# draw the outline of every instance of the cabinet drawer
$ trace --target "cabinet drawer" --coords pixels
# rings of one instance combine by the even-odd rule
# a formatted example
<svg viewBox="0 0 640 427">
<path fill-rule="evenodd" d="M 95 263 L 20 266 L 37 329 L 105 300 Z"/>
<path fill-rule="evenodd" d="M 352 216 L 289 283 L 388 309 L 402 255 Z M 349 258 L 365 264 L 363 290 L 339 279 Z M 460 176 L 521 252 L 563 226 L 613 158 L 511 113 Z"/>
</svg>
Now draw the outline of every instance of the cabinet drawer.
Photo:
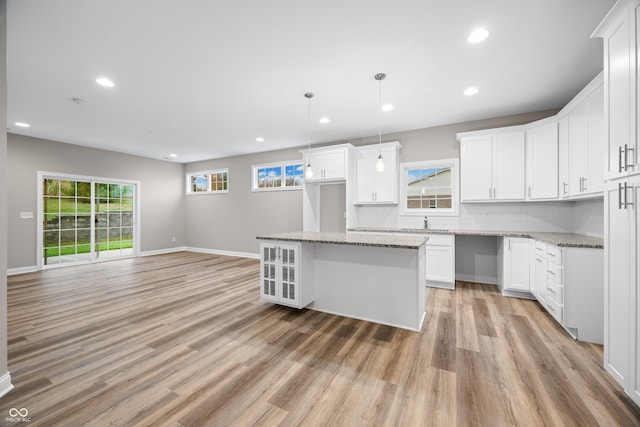
<svg viewBox="0 0 640 427">
<path fill-rule="evenodd" d="M 536 256 L 538 256 L 544 259 L 546 259 L 547 255 L 547 244 L 544 243 L 539 241 L 535 241 L 535 252 Z"/>
<path fill-rule="evenodd" d="M 441 235 L 427 234 L 428 239 L 426 243 L 427 246 L 447 246 L 451 247 L 454 243 L 454 235 Z"/>
<path fill-rule="evenodd" d="M 547 282 L 546 290 L 545 301 L 549 301 L 554 302 L 559 305 L 563 305 L 563 288 L 557 285 L 550 281 Z"/>
<path fill-rule="evenodd" d="M 547 277 L 548 281 L 553 282 L 557 286 L 563 286 L 563 274 L 562 268 L 552 262 L 552 260 L 547 260 Z"/>
<path fill-rule="evenodd" d="M 563 309 L 562 305 L 556 304 L 554 301 L 547 297 L 545 300 L 544 305 L 545 309 L 561 324 L 563 323 Z"/>
<path fill-rule="evenodd" d="M 556 246 L 551 245 L 547 245 L 547 259 L 551 262 L 560 266 L 562 265 L 562 252 L 560 248 Z"/>
</svg>

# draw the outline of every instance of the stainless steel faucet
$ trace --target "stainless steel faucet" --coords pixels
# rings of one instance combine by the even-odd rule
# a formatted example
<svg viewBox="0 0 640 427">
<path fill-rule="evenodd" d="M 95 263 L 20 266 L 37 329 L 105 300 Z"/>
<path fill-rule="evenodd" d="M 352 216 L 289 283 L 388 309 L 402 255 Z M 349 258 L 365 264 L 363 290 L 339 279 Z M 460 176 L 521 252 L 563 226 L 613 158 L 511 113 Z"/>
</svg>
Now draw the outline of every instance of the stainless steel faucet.
<svg viewBox="0 0 640 427">
<path fill-rule="evenodd" d="M 426 215 L 424 218 L 424 229 L 427 230 L 428 230 L 428 218 Z"/>
</svg>

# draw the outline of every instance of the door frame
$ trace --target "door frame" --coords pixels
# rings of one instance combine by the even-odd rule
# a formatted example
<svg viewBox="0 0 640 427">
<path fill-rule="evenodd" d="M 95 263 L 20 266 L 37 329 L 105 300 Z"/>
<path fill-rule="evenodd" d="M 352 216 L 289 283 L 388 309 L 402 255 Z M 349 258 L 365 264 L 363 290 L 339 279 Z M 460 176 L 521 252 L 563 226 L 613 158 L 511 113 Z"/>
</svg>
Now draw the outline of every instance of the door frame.
<svg viewBox="0 0 640 427">
<path fill-rule="evenodd" d="M 38 271 L 44 269 L 42 252 L 43 248 L 43 182 L 44 178 L 62 179 L 76 181 L 87 181 L 92 183 L 96 182 L 110 184 L 127 184 L 135 186 L 133 229 L 134 229 L 133 244 L 133 255 L 115 258 L 97 259 L 92 259 L 89 263 L 101 262 L 106 261 L 140 256 L 140 220 L 141 181 L 133 180 L 111 178 L 64 173 L 41 171 L 37 171 L 37 241 L 36 266 Z M 68 266 L 86 264 L 86 262 L 68 262 L 70 263 L 47 265 L 46 269 Z M 92 187 L 92 196 L 94 191 Z"/>
</svg>

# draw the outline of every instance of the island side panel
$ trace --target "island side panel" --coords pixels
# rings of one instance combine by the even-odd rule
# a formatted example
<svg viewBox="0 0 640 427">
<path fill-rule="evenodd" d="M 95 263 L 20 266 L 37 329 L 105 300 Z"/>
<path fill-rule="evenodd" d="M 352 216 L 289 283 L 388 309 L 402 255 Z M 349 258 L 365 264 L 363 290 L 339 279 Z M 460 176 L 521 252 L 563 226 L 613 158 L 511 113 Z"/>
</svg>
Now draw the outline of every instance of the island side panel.
<svg viewBox="0 0 640 427">
<path fill-rule="evenodd" d="M 308 307 L 317 310 L 380 323 L 416 331 L 420 330 L 424 317 L 426 291 L 425 286 L 425 260 L 424 244 L 417 249 L 407 249 L 349 245 L 315 244 L 314 255 L 314 280 L 315 302 Z"/>
</svg>

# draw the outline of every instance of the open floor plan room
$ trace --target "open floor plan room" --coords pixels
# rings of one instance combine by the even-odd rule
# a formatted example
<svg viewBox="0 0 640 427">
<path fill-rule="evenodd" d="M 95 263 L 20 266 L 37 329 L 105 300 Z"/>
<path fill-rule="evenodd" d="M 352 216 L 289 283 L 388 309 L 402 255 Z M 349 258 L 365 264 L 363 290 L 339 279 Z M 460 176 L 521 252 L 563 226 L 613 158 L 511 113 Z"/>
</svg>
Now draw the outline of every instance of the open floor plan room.
<svg viewBox="0 0 640 427">
<path fill-rule="evenodd" d="M 306 309 L 302 311 L 259 301 L 259 269 L 258 260 L 187 252 L 181 252 L 15 275 L 8 278 L 9 365 L 15 389 L 0 402 L 3 415 L 11 408 L 27 408 L 32 426 L 97 426 L 292 425 L 323 426 L 333 425 L 464 426 L 476 425 L 567 426 L 640 426 L 640 411 L 603 368 L 603 347 L 573 340 L 536 301 L 502 297 L 495 286 L 458 282 L 455 291 L 432 289 L 428 291 L 425 324 L 420 333 Z"/>
</svg>

